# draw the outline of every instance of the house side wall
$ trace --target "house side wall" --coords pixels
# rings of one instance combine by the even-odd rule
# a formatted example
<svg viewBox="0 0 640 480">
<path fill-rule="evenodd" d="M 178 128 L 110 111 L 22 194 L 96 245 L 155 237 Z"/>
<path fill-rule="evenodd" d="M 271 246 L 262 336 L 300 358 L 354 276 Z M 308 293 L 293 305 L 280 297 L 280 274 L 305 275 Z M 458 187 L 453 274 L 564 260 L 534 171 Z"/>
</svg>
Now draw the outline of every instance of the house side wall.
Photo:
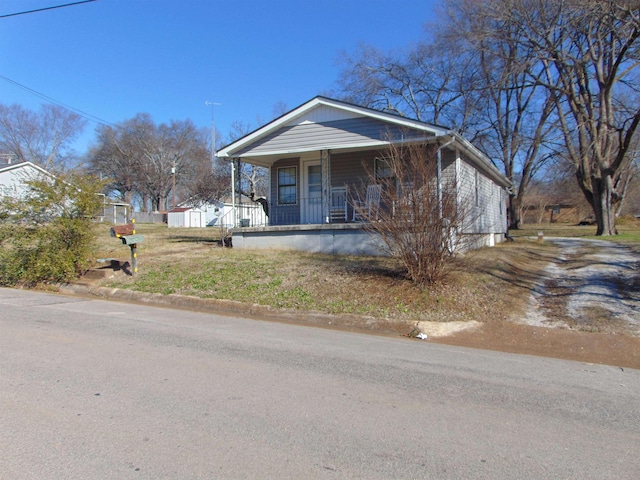
<svg viewBox="0 0 640 480">
<path fill-rule="evenodd" d="M 472 166 L 465 158 L 461 156 L 459 164 L 459 205 L 466 210 L 463 214 L 466 220 L 462 229 L 464 233 L 483 234 L 504 233 L 506 226 L 506 215 L 505 194 L 503 189 L 484 174 Z"/>
<path fill-rule="evenodd" d="M 301 184 L 301 167 L 299 158 L 289 158 L 276 161 L 271 169 L 270 188 L 270 197 L 269 202 L 270 208 L 269 225 L 277 225 L 300 224 L 300 206 Z M 278 169 L 282 167 L 291 167 L 296 166 L 296 204 L 290 205 L 278 205 Z"/>
<path fill-rule="evenodd" d="M 456 187 L 458 181 L 456 169 L 456 163 L 457 155 L 455 151 L 448 150 L 444 150 L 442 154 L 441 169 L 442 167 L 442 179 L 443 185 L 449 185 L 453 187 Z"/>
<path fill-rule="evenodd" d="M 284 127 L 256 141 L 249 147 L 233 154 L 236 156 L 247 156 L 299 149 L 302 144 L 307 151 L 344 147 L 362 144 L 383 142 L 389 138 L 401 138 L 410 134 L 398 127 L 388 124 L 376 119 L 361 117 L 321 123 L 305 123 Z M 414 135 L 424 136 L 425 132 L 413 132 Z"/>
<path fill-rule="evenodd" d="M 27 190 L 26 182 L 37 179 L 41 177 L 41 172 L 27 164 L 20 167 L 10 169 L 0 172 L 0 195 L 12 196 L 13 197 L 18 198 L 25 194 Z"/>
</svg>

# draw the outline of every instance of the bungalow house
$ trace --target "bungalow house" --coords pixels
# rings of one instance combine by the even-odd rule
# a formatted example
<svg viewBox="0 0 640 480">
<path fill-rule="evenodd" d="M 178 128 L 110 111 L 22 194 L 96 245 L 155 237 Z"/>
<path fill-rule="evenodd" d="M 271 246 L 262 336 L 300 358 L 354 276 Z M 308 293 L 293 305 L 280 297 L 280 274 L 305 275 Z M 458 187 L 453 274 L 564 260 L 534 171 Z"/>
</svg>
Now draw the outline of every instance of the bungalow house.
<svg viewBox="0 0 640 480">
<path fill-rule="evenodd" d="M 327 253 L 381 255 L 379 240 L 363 225 L 357 214 L 355 190 L 367 180 L 369 171 L 385 173 L 384 153 L 392 142 L 432 146 L 433 158 L 424 159 L 437 165 L 438 183 L 444 177 L 454 178 L 460 201 L 464 202 L 463 193 L 472 192 L 475 197 L 472 207 L 476 213 L 473 225 L 465 234 L 476 236 L 476 245 L 492 245 L 503 240 L 506 229 L 506 204 L 510 182 L 491 162 L 488 158 L 460 135 L 444 128 L 328 98 L 318 96 L 219 150 L 219 158 L 240 161 L 268 168 L 270 181 L 268 196 L 269 225 L 260 227 L 238 228 L 233 229 L 233 246 L 243 248 L 285 248 Z M 376 201 L 376 186 L 370 187 L 371 201 Z"/>
</svg>

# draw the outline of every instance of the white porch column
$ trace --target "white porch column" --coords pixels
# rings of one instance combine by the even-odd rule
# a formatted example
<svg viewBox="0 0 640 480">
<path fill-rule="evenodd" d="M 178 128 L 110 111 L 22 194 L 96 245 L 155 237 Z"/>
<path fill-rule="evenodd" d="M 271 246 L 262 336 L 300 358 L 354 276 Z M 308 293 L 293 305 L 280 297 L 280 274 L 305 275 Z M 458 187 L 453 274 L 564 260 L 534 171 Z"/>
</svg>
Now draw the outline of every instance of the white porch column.
<svg viewBox="0 0 640 480">
<path fill-rule="evenodd" d="M 331 187 L 330 181 L 331 177 L 330 172 L 330 154 L 329 150 L 323 150 L 320 154 L 320 159 L 322 175 L 322 201 L 324 222 L 329 224 L 330 220 L 329 218 Z"/>
<path fill-rule="evenodd" d="M 232 207 L 232 228 L 236 228 L 236 216 L 235 193 L 235 160 L 233 157 L 231 160 L 231 175 Z"/>
</svg>

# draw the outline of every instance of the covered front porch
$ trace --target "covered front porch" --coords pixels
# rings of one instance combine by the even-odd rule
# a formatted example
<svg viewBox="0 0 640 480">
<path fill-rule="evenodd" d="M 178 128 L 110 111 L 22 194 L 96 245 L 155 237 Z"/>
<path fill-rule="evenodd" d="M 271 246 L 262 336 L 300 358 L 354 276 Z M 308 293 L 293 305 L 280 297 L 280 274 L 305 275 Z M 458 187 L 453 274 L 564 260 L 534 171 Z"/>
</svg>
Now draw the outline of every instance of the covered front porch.
<svg viewBox="0 0 640 480">
<path fill-rule="evenodd" d="M 268 197 L 270 205 L 269 226 L 294 225 L 343 224 L 361 221 L 357 207 L 358 203 L 366 201 L 367 166 L 374 167 L 377 152 L 368 151 L 344 153 L 334 153 L 328 150 L 314 152 L 306 152 L 295 158 L 276 159 L 270 167 L 270 189 Z M 373 204 L 379 205 L 379 196 L 368 200 Z"/>
<path fill-rule="evenodd" d="M 358 210 L 353 208 L 356 202 L 365 200 L 367 184 L 370 180 L 372 172 L 384 174 L 384 164 L 380 161 L 391 140 L 429 141 L 446 134 L 448 130 L 323 97 L 317 97 L 290 112 L 223 148 L 218 153 L 219 157 L 269 168 L 269 183 L 267 197 L 269 213 L 269 226 L 340 224 L 358 222 Z"/>
</svg>

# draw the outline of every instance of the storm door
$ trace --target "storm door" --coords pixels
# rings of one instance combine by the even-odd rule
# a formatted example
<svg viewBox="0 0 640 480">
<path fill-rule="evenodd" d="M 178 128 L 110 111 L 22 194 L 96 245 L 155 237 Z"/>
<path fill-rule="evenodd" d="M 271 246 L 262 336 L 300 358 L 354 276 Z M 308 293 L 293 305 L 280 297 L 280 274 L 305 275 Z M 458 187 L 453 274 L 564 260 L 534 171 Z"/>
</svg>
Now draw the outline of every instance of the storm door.
<svg viewBox="0 0 640 480">
<path fill-rule="evenodd" d="M 322 188 L 322 168 L 320 162 L 305 162 L 305 191 L 302 205 L 303 209 L 302 216 L 302 222 L 308 224 L 317 224 L 322 223 L 323 215 Z"/>
</svg>

